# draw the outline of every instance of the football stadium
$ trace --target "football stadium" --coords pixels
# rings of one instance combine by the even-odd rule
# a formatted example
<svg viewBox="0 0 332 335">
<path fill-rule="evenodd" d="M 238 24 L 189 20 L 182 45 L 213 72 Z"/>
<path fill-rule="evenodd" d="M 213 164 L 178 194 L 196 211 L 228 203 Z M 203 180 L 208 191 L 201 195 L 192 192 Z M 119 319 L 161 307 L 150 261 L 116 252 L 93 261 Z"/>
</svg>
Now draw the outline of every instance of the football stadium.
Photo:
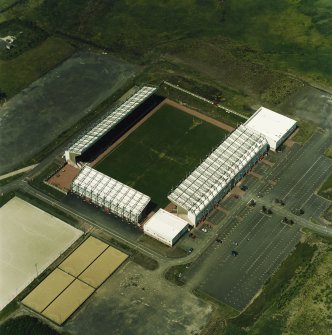
<svg viewBox="0 0 332 335">
<path fill-rule="evenodd" d="M 259 108 L 246 122 L 230 132 L 228 128 L 206 120 L 196 112 L 191 114 L 179 104 L 159 95 L 157 87 L 144 86 L 138 89 L 123 103 L 115 107 L 78 137 L 65 151 L 64 156 L 68 164 L 77 169 L 70 184 L 69 191 L 82 198 L 85 202 L 93 204 L 127 222 L 139 225 L 145 233 L 170 246 L 185 232 L 188 225 L 195 226 L 205 219 L 211 211 L 269 150 L 276 151 L 296 128 L 296 121 L 263 107 Z M 163 208 L 168 214 L 158 211 Z"/>
</svg>

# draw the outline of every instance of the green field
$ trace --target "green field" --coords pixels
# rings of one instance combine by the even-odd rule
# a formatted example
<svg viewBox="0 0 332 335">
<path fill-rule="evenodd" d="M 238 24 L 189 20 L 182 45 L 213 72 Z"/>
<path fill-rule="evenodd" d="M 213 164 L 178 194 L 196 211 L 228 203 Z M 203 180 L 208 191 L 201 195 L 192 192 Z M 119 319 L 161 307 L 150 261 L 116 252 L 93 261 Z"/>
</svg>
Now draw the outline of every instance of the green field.
<svg viewBox="0 0 332 335">
<path fill-rule="evenodd" d="M 325 151 L 325 155 L 330 158 L 332 158 L 332 145 Z"/>
<path fill-rule="evenodd" d="M 153 115 L 105 158 L 97 164 L 96 169 L 150 196 L 158 206 L 163 207 L 168 204 L 167 195 L 186 175 L 194 169 L 207 154 L 224 139 L 227 132 L 170 106 L 164 105 L 157 113 Z"/>
<path fill-rule="evenodd" d="M 22 22 L 29 23 L 37 30 L 65 39 L 79 48 L 100 48 L 112 54 L 144 66 L 144 82 L 159 82 L 166 79 L 188 87 L 188 80 L 194 84 L 191 88 L 209 98 L 216 92 L 221 96 L 223 104 L 238 111 L 250 114 L 260 104 L 273 108 L 302 86 L 302 79 L 322 85 L 327 88 L 332 88 L 332 35 L 331 2 L 327 0 L 304 0 L 300 1 L 288 0 L 273 1 L 257 0 L 229 0 L 225 1 L 211 0 L 172 0 L 159 2 L 151 0 L 130 1 L 126 0 L 25 0 L 0 15 L 0 22 L 6 23 L 19 18 Z"/>
<path fill-rule="evenodd" d="M 32 48 L 16 57 L 8 60 L 0 60 L 0 82 L 1 84 L 0 91 L 5 93 L 8 98 L 11 97 L 26 87 L 31 83 L 55 67 L 73 54 L 75 50 L 72 46 L 65 41 L 54 37 L 50 37 L 36 47 Z"/>
<path fill-rule="evenodd" d="M 49 35 L 44 31 L 35 26 L 30 22 L 23 22 L 19 20 L 12 20 L 0 23 L 0 37 L 8 36 L 14 36 L 15 40 L 14 39 L 13 47 L 9 50 L 6 48 L 0 48 L 0 59 L 5 60 L 9 59 L 14 58 L 28 50 L 37 46 L 41 44 Z"/>
<path fill-rule="evenodd" d="M 26 20 L 34 22 L 47 31 L 54 33 L 58 32 L 93 43 L 136 61 L 162 53 L 168 53 L 171 45 L 179 49 L 186 48 L 190 39 L 195 40 L 204 52 L 203 43 L 215 46 L 214 53 L 209 53 L 211 59 L 218 57 L 228 62 L 229 57 L 223 57 L 229 50 L 234 62 L 242 63 L 249 60 L 254 64 L 264 64 L 279 70 L 291 71 L 305 77 L 332 85 L 332 37 L 331 2 L 327 0 L 304 0 L 300 1 L 288 0 L 271 1 L 261 0 L 229 0 L 225 1 L 211 0 L 184 0 L 180 1 L 128 0 L 71 0 L 27 0 L 6 16 L 21 14 Z M 251 68 L 246 69 L 244 75 L 248 74 L 253 80 L 262 77 L 256 66 L 255 72 L 250 75 Z M 237 78 L 241 73 L 234 73 L 232 77 Z M 265 73 L 265 80 L 269 80 L 269 73 Z M 237 45 L 228 42 L 229 40 L 236 41 Z M 203 63 L 195 64 L 199 67 L 204 67 Z M 288 83 L 282 82 L 282 87 Z M 76 13 L 75 17 L 70 13 Z"/>
</svg>

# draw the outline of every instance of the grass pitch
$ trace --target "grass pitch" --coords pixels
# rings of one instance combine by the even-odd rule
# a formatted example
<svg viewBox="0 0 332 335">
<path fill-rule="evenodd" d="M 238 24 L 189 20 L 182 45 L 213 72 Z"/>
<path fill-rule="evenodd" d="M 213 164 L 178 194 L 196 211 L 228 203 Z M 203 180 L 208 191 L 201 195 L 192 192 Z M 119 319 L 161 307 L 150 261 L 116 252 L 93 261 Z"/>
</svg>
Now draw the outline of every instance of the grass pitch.
<svg viewBox="0 0 332 335">
<path fill-rule="evenodd" d="M 131 134 L 107 156 L 94 167 L 98 170 L 150 196 L 158 206 L 163 207 L 168 203 L 167 194 L 190 172 L 210 153 L 212 149 L 221 143 L 227 134 L 224 130 L 203 121 L 168 105 L 164 105 L 142 125 Z"/>
</svg>

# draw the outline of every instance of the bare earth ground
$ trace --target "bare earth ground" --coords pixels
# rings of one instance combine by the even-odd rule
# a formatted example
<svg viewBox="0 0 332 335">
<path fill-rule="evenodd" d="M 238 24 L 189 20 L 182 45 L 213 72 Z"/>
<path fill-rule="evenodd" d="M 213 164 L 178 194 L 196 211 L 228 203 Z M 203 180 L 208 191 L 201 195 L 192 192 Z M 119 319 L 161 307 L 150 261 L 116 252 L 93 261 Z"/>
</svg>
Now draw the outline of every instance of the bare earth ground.
<svg viewBox="0 0 332 335">
<path fill-rule="evenodd" d="M 313 122 L 322 128 L 331 129 L 332 125 L 332 95 L 326 92 L 309 86 L 305 86 L 286 99 L 285 101 L 278 106 L 277 111 L 281 111 L 290 115 L 294 115 L 307 120 Z"/>
<path fill-rule="evenodd" d="M 212 311 L 212 307 L 189 293 L 184 289 L 173 285 L 162 279 L 162 271 L 158 270 L 151 272 L 132 262 L 129 262 L 104 283 L 77 313 L 74 317 L 65 324 L 64 330 L 74 334 L 86 335 L 107 334 L 112 328 L 112 335 L 145 335 L 149 334 L 158 335 L 170 334 L 175 335 L 198 334 L 208 321 Z"/>
</svg>

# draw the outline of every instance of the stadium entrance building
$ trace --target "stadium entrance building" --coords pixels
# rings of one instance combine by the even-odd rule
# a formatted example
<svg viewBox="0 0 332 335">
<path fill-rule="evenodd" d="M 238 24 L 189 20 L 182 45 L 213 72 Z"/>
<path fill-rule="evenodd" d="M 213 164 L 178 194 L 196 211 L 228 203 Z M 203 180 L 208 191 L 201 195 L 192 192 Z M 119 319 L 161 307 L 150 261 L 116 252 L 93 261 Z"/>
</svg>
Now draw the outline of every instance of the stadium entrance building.
<svg viewBox="0 0 332 335">
<path fill-rule="evenodd" d="M 244 125 L 249 128 L 265 136 L 271 150 L 276 151 L 279 146 L 283 143 L 296 128 L 296 121 L 281 114 L 275 112 L 264 107 L 260 107 L 246 122 Z"/>
<path fill-rule="evenodd" d="M 187 231 L 188 223 L 184 220 L 162 209 L 160 209 L 144 224 L 143 228 L 145 234 L 167 245 L 172 247 L 181 236 Z"/>
</svg>

